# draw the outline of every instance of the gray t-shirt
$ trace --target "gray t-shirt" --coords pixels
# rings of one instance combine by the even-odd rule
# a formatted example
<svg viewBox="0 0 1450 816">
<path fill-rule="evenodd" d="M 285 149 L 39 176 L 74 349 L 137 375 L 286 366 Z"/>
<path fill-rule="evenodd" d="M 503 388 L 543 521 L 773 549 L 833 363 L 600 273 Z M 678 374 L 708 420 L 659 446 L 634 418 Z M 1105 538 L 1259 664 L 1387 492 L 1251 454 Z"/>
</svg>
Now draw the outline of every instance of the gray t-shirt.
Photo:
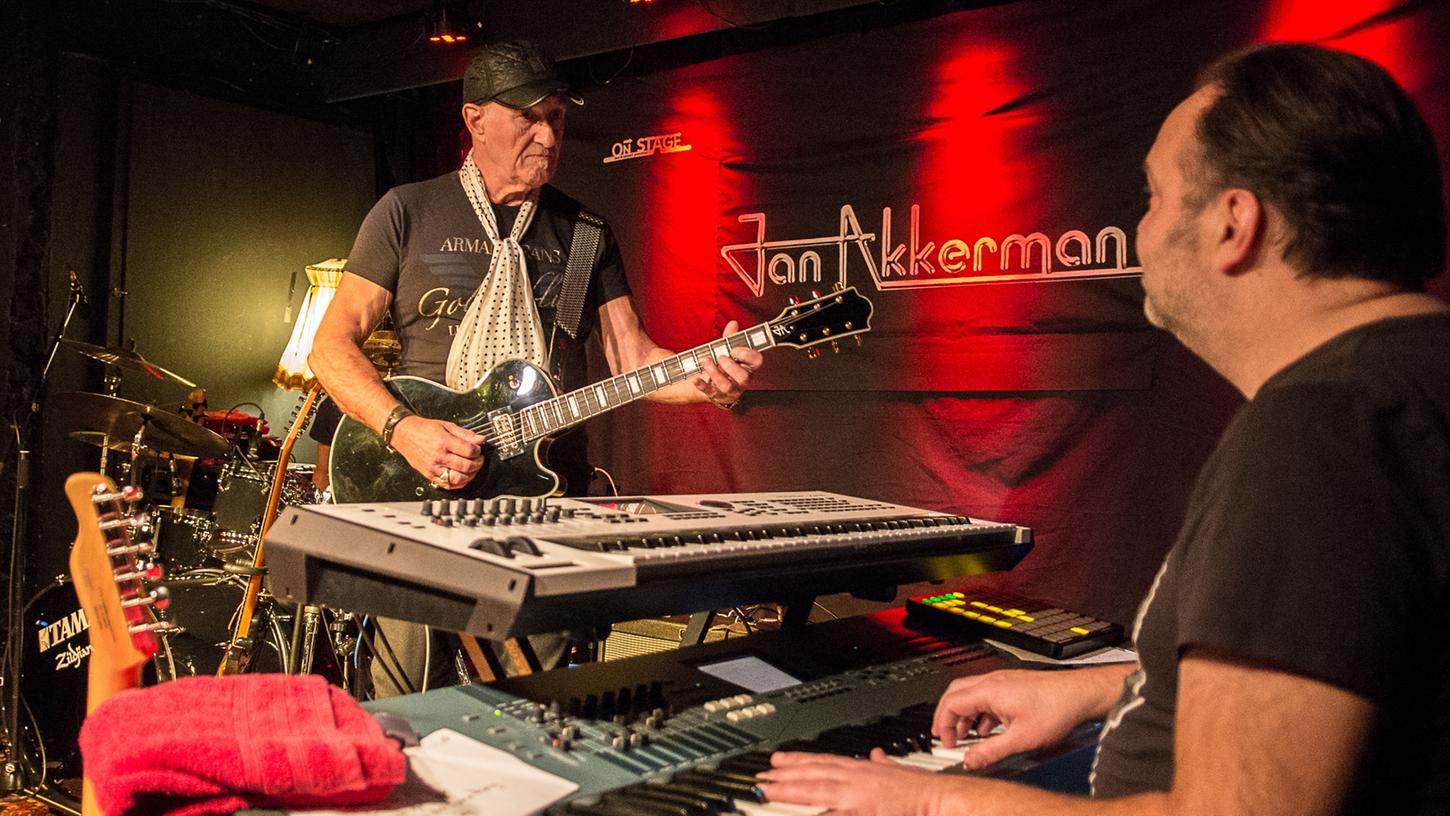
<svg viewBox="0 0 1450 816">
<path fill-rule="evenodd" d="M 403 352 L 400 372 L 443 382 L 449 349 L 468 300 L 487 274 L 492 248 L 455 172 L 426 181 L 396 187 L 383 196 L 364 220 L 347 263 L 347 270 L 393 292 L 392 317 Z M 566 260 L 580 204 L 549 185 L 544 187 L 533 222 L 521 241 L 546 338 L 553 334 L 554 312 L 561 291 Z M 582 339 L 595 327 L 598 306 L 630 293 L 616 242 L 606 226 L 594 268 L 578 335 Z M 519 208 L 493 205 L 502 231 L 506 234 Z M 588 382 L 564 383 L 572 389 Z M 573 373 L 576 367 L 568 364 L 561 370 Z"/>
<path fill-rule="evenodd" d="M 456 171 L 433 179 L 393 188 L 373 207 L 361 226 L 345 268 L 351 272 L 393 292 L 392 319 L 403 353 L 399 373 L 444 382 L 448 352 L 468 301 L 488 272 L 492 246 L 464 191 Z M 560 391 L 575 390 L 591 382 L 586 368 L 585 340 L 598 324 L 598 306 L 630 293 L 617 243 L 606 225 L 596 256 L 576 341 L 555 328 L 554 315 L 562 290 L 568 253 L 580 204 L 551 186 L 543 187 L 533 221 L 521 241 L 546 340 L 550 346 L 550 367 Z M 578 491 L 588 482 L 587 439 L 582 427 L 556 437 L 549 450 L 550 465 Z M 492 205 L 502 234 L 508 234 L 519 208 Z"/>
</svg>

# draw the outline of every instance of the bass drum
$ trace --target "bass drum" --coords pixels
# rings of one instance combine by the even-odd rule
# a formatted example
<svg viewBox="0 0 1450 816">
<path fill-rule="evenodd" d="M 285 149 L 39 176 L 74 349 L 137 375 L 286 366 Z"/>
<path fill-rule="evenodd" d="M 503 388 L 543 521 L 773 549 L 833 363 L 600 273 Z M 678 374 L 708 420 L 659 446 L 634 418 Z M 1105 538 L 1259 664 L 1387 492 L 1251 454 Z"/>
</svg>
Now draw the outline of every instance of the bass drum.
<svg viewBox="0 0 1450 816">
<path fill-rule="evenodd" d="M 180 677 L 215 674 L 222 660 L 245 595 L 247 579 L 221 569 L 198 569 L 169 576 L 165 582 L 171 596 L 170 607 L 162 614 L 178 628 L 159 638 L 159 648 L 154 660 L 156 680 L 165 681 Z M 285 666 L 291 627 L 291 615 L 276 614 L 274 605 L 264 598 L 255 608 L 250 631 L 255 643 L 247 672 L 281 672 Z"/>
<path fill-rule="evenodd" d="M 25 641 L 21 671 L 22 700 L 31 717 L 19 719 L 31 733 L 32 740 L 43 750 L 48 779 L 79 777 L 81 770 L 78 736 L 85 714 L 88 665 L 91 651 L 87 620 L 72 586 L 66 583 L 52 585 L 41 592 L 29 606 L 24 617 Z"/>
</svg>

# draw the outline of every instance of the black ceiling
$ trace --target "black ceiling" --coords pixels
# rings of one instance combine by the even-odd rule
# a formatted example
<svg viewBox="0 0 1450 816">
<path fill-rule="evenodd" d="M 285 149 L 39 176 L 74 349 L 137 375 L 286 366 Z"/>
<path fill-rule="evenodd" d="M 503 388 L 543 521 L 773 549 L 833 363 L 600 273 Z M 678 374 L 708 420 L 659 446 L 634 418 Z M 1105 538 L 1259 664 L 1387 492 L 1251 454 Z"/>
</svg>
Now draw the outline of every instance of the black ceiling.
<svg viewBox="0 0 1450 816">
<path fill-rule="evenodd" d="M 434 7 L 435 0 L 257 0 L 252 4 L 259 8 L 266 8 L 294 18 L 309 20 L 334 28 L 345 30 L 403 17 L 424 15 Z"/>
<path fill-rule="evenodd" d="M 452 81 L 461 76 L 470 48 L 434 46 L 427 41 L 429 15 L 440 7 L 435 0 L 56 0 L 50 6 L 59 51 L 108 63 L 142 79 L 183 84 L 210 93 L 233 95 L 291 109 L 325 109 L 337 103 Z M 519 38 L 540 42 L 567 64 L 599 59 L 615 64 L 625 54 L 632 71 L 644 71 L 841 31 L 888 25 L 896 21 L 1011 0 L 655 0 L 649 5 L 632 5 L 623 0 L 455 0 L 442 4 L 451 23 L 468 29 L 474 42 Z M 598 72 L 584 65 L 584 76 Z"/>
</svg>

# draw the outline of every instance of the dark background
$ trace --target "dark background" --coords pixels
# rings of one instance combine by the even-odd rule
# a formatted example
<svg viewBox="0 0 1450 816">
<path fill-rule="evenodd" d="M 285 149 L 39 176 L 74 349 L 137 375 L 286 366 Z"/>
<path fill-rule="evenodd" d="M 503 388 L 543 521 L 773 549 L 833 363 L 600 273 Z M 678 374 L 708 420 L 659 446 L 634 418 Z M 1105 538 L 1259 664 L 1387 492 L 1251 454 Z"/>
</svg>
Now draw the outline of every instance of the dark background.
<svg viewBox="0 0 1450 816">
<path fill-rule="evenodd" d="M 639 9 L 617 0 L 449 3 L 449 19 L 479 38 L 531 37 L 556 52 L 588 101 L 571 113 L 559 186 L 609 218 L 622 243 L 638 307 L 656 341 L 680 349 L 710 340 L 731 319 L 755 323 L 840 277 L 834 248 L 822 252 L 823 282 L 752 287 L 723 260 L 719 249 L 754 237 L 740 214 L 766 213 L 768 240 L 836 235 L 841 208 L 850 204 L 864 232 L 881 233 L 884 207 L 892 208 L 892 243 L 908 241 L 911 205 L 919 205 L 921 241 L 988 238 L 1121 228 L 1130 246 L 1143 203 L 1139 165 L 1159 122 L 1214 55 L 1255 41 L 1307 38 L 1380 60 L 1407 86 L 1445 145 L 1450 2 L 1325 3 L 1297 0 L 914 2 L 663 0 Z M 68 439 L 61 392 L 100 389 L 101 364 L 64 351 L 56 359 L 39 419 L 25 420 L 74 269 L 89 296 L 66 336 L 111 346 L 131 337 L 149 359 L 207 386 L 212 409 L 257 402 L 281 432 L 298 400 L 269 382 L 291 327 L 284 319 L 291 282 L 306 264 L 347 254 L 360 218 L 387 187 L 452 170 L 459 158 L 458 82 L 469 51 L 425 42 L 431 2 L 22 0 L 5 5 L 0 192 L 0 300 L 5 306 L 5 440 L 0 443 L 0 499 L 8 543 L 19 440 L 30 453 L 29 533 L 16 550 L 30 592 L 62 570 L 74 524 L 59 487 L 71 471 L 95 468 L 97 450 Z M 1035 527 L 1039 547 L 1005 582 L 1065 605 L 1126 622 L 1172 539 L 1196 470 L 1237 403 L 1237 395 L 1172 339 L 1144 323 L 1131 248 L 1126 278 L 992 283 L 957 280 L 913 288 L 881 288 L 858 256 L 844 275 L 877 305 L 872 334 L 814 362 L 791 350 L 772 351 L 745 413 L 639 404 L 594 421 L 595 457 L 627 492 L 753 491 L 816 488 L 1011 521 Z M 691 151 L 604 163 L 623 138 L 676 132 Z M 186 389 L 127 376 L 122 396 L 174 408 Z"/>
</svg>

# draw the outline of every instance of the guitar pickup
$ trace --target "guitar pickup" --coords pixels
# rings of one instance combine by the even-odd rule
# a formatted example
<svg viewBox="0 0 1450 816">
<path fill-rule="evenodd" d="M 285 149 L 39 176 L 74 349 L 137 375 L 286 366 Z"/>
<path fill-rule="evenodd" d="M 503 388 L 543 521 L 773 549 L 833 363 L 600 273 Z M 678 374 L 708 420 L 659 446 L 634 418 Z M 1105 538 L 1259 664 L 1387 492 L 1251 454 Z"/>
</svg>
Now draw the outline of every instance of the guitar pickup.
<svg viewBox="0 0 1450 816">
<path fill-rule="evenodd" d="M 489 415 L 488 422 L 492 432 L 492 444 L 501 459 L 508 459 L 523 452 L 524 448 L 524 442 L 522 430 L 518 426 L 515 420 L 515 415 L 506 410 L 498 410 Z"/>
</svg>

